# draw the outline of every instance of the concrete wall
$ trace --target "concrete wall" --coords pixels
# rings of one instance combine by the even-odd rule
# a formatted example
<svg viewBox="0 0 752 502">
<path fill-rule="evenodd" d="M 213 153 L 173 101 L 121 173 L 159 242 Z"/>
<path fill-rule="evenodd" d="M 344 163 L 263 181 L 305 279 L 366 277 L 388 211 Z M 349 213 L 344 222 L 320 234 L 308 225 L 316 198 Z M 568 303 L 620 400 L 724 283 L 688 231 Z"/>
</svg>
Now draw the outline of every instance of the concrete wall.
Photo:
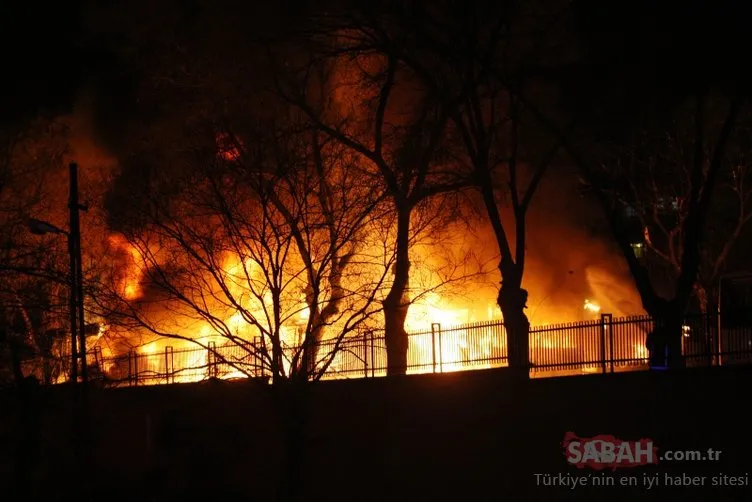
<svg viewBox="0 0 752 502">
<path fill-rule="evenodd" d="M 535 473 L 592 474 L 567 465 L 560 445 L 567 430 L 582 436 L 609 434 L 626 439 L 652 438 L 660 449 L 722 449 L 721 462 L 670 464 L 641 468 L 637 472 L 720 474 L 750 473 L 750 416 L 747 405 L 752 368 L 717 369 L 672 374 L 640 373 L 516 381 L 504 370 L 318 383 L 313 387 L 311 423 L 308 432 L 303 489 L 307 500 L 375 501 L 388 500 L 559 500 L 572 496 L 577 500 L 629 500 L 659 493 L 645 488 L 607 487 L 570 490 L 536 486 Z M 89 419 L 93 452 L 87 482 L 98 500 L 273 500 L 282 451 L 279 421 L 273 410 L 270 389 L 260 384 L 211 382 L 201 384 L 91 391 Z M 76 471 L 71 450 L 71 398 L 64 388 L 41 389 L 35 399 L 40 423 L 40 446 L 34 480 L 23 500 L 33 500 L 31 492 L 46 500 L 68 500 Z M 2 444 L 14 445 L 22 436 L 13 394 L 0 397 L 3 412 Z M 15 448 L 0 451 L 3 481 L 10 479 Z M 749 488 L 728 488 L 719 500 L 749 500 Z M 683 489 L 682 497 L 707 501 L 711 487 Z"/>
</svg>

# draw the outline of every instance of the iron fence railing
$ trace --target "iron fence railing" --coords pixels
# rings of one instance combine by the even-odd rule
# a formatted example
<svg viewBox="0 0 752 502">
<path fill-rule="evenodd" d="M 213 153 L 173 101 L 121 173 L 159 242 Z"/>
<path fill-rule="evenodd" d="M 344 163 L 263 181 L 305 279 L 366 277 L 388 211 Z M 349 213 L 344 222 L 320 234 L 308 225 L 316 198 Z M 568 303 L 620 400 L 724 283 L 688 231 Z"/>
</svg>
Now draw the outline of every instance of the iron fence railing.
<svg viewBox="0 0 752 502">
<path fill-rule="evenodd" d="M 613 318 L 610 314 L 604 314 L 597 320 L 533 327 L 530 331 L 529 357 L 531 377 L 542 377 L 555 375 L 626 371 L 647 369 L 648 353 L 645 344 L 646 336 L 653 328 L 653 320 L 648 317 Z M 254 342 L 211 344 L 204 348 L 178 350 L 168 347 L 156 353 L 141 353 L 134 351 L 119 357 L 106 358 L 96 349 L 89 354 L 90 373 L 113 385 L 149 385 L 199 381 L 212 378 L 266 378 L 269 372 L 261 357 L 265 348 L 257 338 Z M 507 366 L 506 332 L 502 322 L 494 321 L 446 327 L 434 323 L 429 330 L 408 334 L 407 374 L 437 373 Z M 688 316 L 684 321 L 683 354 L 687 366 L 752 364 L 752 326 L 728 328 L 722 328 L 716 314 Z M 341 341 L 321 341 L 317 348 L 318 359 L 327 362 L 322 379 L 379 377 L 387 374 L 387 354 L 383 332 L 368 331 Z M 58 364 L 64 372 L 65 362 L 59 360 Z"/>
</svg>

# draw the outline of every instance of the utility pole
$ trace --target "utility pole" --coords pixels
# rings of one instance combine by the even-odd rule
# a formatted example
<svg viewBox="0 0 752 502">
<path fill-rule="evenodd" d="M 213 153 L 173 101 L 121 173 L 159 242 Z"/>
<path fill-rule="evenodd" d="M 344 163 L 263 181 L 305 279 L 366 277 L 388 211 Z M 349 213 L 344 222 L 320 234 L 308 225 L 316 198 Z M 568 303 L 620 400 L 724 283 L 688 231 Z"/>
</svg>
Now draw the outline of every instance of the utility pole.
<svg viewBox="0 0 752 502">
<path fill-rule="evenodd" d="M 69 274 L 69 305 L 70 327 L 71 359 L 70 381 L 74 386 L 78 381 L 78 359 L 77 340 L 78 336 L 77 321 L 77 309 L 78 309 L 76 288 L 77 280 L 76 252 L 74 242 L 70 232 L 67 236 L 70 267 Z M 73 220 L 71 215 L 70 220 Z"/>
<path fill-rule="evenodd" d="M 71 342 L 71 361 L 70 380 L 72 384 L 77 384 L 79 371 L 78 366 L 80 359 L 81 363 L 80 373 L 83 382 L 87 382 L 88 377 L 87 373 L 86 356 L 84 305 L 83 278 L 79 210 L 88 211 L 88 205 L 79 203 L 78 194 L 78 165 L 72 161 L 69 166 L 70 187 L 69 200 L 69 232 L 61 229 L 47 222 L 31 218 L 28 223 L 30 231 L 35 235 L 54 234 L 63 234 L 67 236 L 70 265 L 70 278 L 68 283 L 70 290 L 69 301 Z"/>
<path fill-rule="evenodd" d="M 86 345 L 86 329 L 84 315 L 84 299 L 80 225 L 79 210 L 88 211 L 88 206 L 79 203 L 78 192 L 78 165 L 72 161 L 69 166 L 70 188 L 69 207 L 70 213 L 69 250 L 71 262 L 71 329 L 71 346 L 74 352 L 74 361 L 76 358 L 75 354 L 76 344 L 79 349 L 77 355 L 81 362 L 81 380 L 85 385 L 88 379 Z M 76 363 L 72 372 L 72 381 L 76 382 L 74 371 L 75 371 Z M 78 328 L 78 344 L 76 340 L 76 323 Z"/>
</svg>

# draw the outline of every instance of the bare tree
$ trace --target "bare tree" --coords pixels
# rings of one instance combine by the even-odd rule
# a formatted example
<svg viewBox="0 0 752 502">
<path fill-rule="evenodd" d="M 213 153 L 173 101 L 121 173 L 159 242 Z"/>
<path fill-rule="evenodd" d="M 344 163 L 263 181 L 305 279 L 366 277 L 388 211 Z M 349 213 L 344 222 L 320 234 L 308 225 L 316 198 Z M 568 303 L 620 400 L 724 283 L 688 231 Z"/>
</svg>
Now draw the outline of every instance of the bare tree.
<svg viewBox="0 0 752 502">
<path fill-rule="evenodd" d="M 452 193 L 468 185 L 442 147 L 449 116 L 436 100 L 436 96 L 411 77 L 400 60 L 392 54 L 380 55 L 361 47 L 356 33 L 340 31 L 329 26 L 319 26 L 307 40 L 317 46 L 306 61 L 300 62 L 300 57 L 288 59 L 285 68 L 276 67 L 277 89 L 286 100 L 303 111 L 320 131 L 358 155 L 360 169 L 388 198 L 395 216 L 393 279 L 383 302 L 388 369 L 390 375 L 404 374 L 407 369 L 408 340 L 405 323 L 410 303 L 410 251 L 413 232 L 413 214 L 430 198 Z"/>
<path fill-rule="evenodd" d="M 656 327 L 650 341 L 657 364 L 668 353 L 667 363 L 672 366 L 682 366 L 681 343 L 683 320 L 696 286 L 701 265 L 711 204 L 723 179 L 734 174 L 727 169 L 735 166 L 727 161 L 730 140 L 733 136 L 744 101 L 739 94 L 732 93 L 730 99 L 704 91 L 690 99 L 689 113 L 677 119 L 681 133 L 676 135 L 670 130 L 658 128 L 658 134 L 645 144 L 637 134 L 636 141 L 625 140 L 628 162 L 605 162 L 596 155 L 586 155 L 580 145 L 551 117 L 541 111 L 531 99 L 522 96 L 538 121 L 559 139 L 603 210 L 614 237 L 628 265 L 645 309 L 656 320 Z M 646 265 L 635 253 L 629 219 L 638 213 L 654 227 L 665 225 L 661 216 L 661 202 L 663 198 L 663 207 L 675 205 L 673 226 L 660 230 L 664 238 L 661 244 L 657 243 L 655 228 L 648 227 L 648 240 L 654 250 L 659 250 L 669 263 L 676 259 L 672 272 L 674 280 L 668 293 L 657 290 Z M 647 195 L 648 203 L 640 203 L 637 198 Z M 707 110 L 712 98 L 714 114 Z M 635 158 L 633 144 L 641 153 Z M 654 161 L 663 162 L 660 166 L 653 166 Z M 639 158 L 639 164 L 630 163 Z"/>
<path fill-rule="evenodd" d="M 56 339 L 53 329 L 65 304 L 64 273 L 57 267 L 62 250 L 58 242 L 35 239 L 27 230 L 27 221 L 30 216 L 49 208 L 50 181 L 67 146 L 65 128 L 55 121 L 43 119 L 12 124 L 5 122 L 0 127 L 0 385 L 7 384 L 16 386 L 20 412 L 15 443 L 16 463 L 12 490 L 28 490 L 38 453 L 39 429 L 39 410 L 33 390 L 38 378 L 48 384 L 55 377 L 51 354 Z"/>
<path fill-rule="evenodd" d="M 308 418 L 308 381 L 317 380 L 336 366 L 338 357 L 352 350 L 353 336 L 373 327 L 381 308 L 377 298 L 387 273 L 367 247 L 365 233 L 383 211 L 381 196 L 352 164 L 344 148 L 301 124 L 281 124 L 262 121 L 253 127 L 225 124 L 196 132 L 194 162 L 184 166 L 181 177 L 171 172 L 172 196 L 164 196 L 156 182 L 125 233 L 138 255 L 143 295 L 128 299 L 121 294 L 97 295 L 113 325 L 145 331 L 162 339 L 173 339 L 200 346 L 237 373 L 256 378 L 258 362 L 273 379 L 272 396 L 280 416 L 285 464 L 280 470 L 279 491 L 281 499 L 293 500 L 299 487 Z M 360 348 L 361 335 L 355 341 Z"/>
<path fill-rule="evenodd" d="M 178 197 L 173 199 L 152 195 L 142 229 L 136 229 L 129 237 L 141 255 L 145 279 L 164 306 L 183 322 L 200 319 L 212 335 L 235 344 L 261 360 L 274 379 L 319 379 L 329 367 L 346 337 L 366 325 L 378 310 L 373 301 L 384 276 L 367 269 L 361 257 L 362 232 L 378 209 L 380 199 L 347 164 L 347 160 L 311 131 L 298 132 L 282 131 L 270 124 L 262 141 L 260 131 L 221 130 L 222 153 L 213 157 L 201 155 L 197 168 L 184 180 Z M 209 348 L 205 340 L 184 326 L 171 325 L 127 301 L 125 314 L 159 336 L 190 340 Z M 250 375 L 249 365 L 237 369 Z M 248 344 L 258 337 L 260 344 Z M 331 350 L 318 352 L 323 345 Z"/>
<path fill-rule="evenodd" d="M 36 376 L 48 383 L 52 380 L 52 349 L 55 342 L 54 329 L 65 312 L 66 278 L 65 268 L 60 265 L 65 263 L 64 241 L 53 238 L 46 239 L 31 235 L 27 223 L 30 216 L 55 215 L 55 177 L 62 164 L 62 158 L 67 149 L 66 127 L 57 120 L 40 119 L 1 130 L 2 150 L 0 157 L 0 317 L 10 343 L 25 354 L 15 360 L 36 360 L 39 371 Z M 17 374 L 36 372 L 29 368 L 25 371 L 16 370 Z"/>
<path fill-rule="evenodd" d="M 750 186 L 743 131 L 739 127 L 730 137 L 727 145 L 710 171 L 715 144 L 709 142 L 722 125 L 717 122 L 717 106 L 707 111 L 705 119 L 696 115 L 701 109 L 677 114 L 665 128 L 641 131 L 625 146 L 612 145 L 604 147 L 603 167 L 615 181 L 610 195 L 626 212 L 627 218 L 638 221 L 640 238 L 633 240 L 632 246 L 647 268 L 654 287 L 661 296 L 670 297 L 676 294 L 677 281 L 682 276 L 685 239 L 693 212 L 693 186 L 700 183 L 700 195 L 708 198 L 703 227 L 704 238 L 698 241 L 697 277 L 693 285 L 696 305 L 703 312 L 707 312 L 709 305 L 717 305 L 714 292 L 738 241 L 748 228 L 750 218 Z M 699 155 L 703 166 L 697 167 L 691 155 Z M 704 124 L 685 127 L 700 119 Z M 698 178 L 697 170 L 702 170 L 702 178 Z"/>
<path fill-rule="evenodd" d="M 385 14 L 377 9 L 365 9 L 356 14 L 325 16 L 322 22 L 337 26 L 344 32 L 353 52 L 375 52 L 402 65 L 435 101 L 440 113 L 448 122 L 441 132 L 441 142 L 453 152 L 457 175 L 464 175 L 478 191 L 495 236 L 501 259 L 498 267 L 502 280 L 498 300 L 507 328 L 510 365 L 527 368 L 529 323 L 524 312 L 527 302 L 527 291 L 522 288 L 525 265 L 526 233 L 526 215 L 537 188 L 558 150 L 558 142 L 552 145 L 539 137 L 525 113 L 524 107 L 507 86 L 508 79 L 513 77 L 517 83 L 534 58 L 539 63 L 550 39 L 543 35 L 555 24 L 557 16 L 549 12 L 532 22 L 536 15 L 513 2 L 497 2 L 488 4 L 456 5 L 441 3 L 420 7 L 408 7 Z M 513 219 L 512 226 L 502 220 L 501 209 L 505 203 L 511 205 Z"/>
</svg>

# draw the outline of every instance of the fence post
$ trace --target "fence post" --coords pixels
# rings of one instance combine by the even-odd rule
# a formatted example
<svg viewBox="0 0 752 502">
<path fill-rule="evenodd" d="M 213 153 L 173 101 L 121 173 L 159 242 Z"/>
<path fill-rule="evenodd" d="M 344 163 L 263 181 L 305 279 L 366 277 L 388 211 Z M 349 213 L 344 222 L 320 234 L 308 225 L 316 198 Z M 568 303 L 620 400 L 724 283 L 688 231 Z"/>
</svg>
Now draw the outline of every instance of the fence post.
<svg viewBox="0 0 752 502">
<path fill-rule="evenodd" d="M 133 380 L 132 368 L 133 362 L 133 350 L 129 350 L 127 355 L 128 361 L 128 384 L 131 385 Z"/>
<path fill-rule="evenodd" d="M 370 350 L 371 354 L 371 376 L 375 378 L 375 350 L 374 331 L 370 329 L 370 338 L 371 346 Z"/>
<path fill-rule="evenodd" d="M 129 350 L 129 379 L 132 385 L 137 386 L 139 382 L 138 359 L 138 353 L 134 350 Z"/>
<path fill-rule="evenodd" d="M 217 360 L 216 351 L 216 343 L 211 340 L 208 344 L 208 355 L 207 360 L 209 367 L 209 378 L 217 378 L 218 376 Z"/>
<path fill-rule="evenodd" d="M 722 313 L 720 307 L 720 291 L 719 293 L 718 306 L 717 314 L 717 318 L 716 322 L 717 328 L 716 339 L 713 347 L 716 354 L 715 361 L 717 366 L 722 366 L 722 355 L 723 351 L 722 336 Z"/>
<path fill-rule="evenodd" d="M 442 334 L 441 325 L 437 323 L 438 331 L 438 336 L 439 354 L 439 358 L 440 372 L 443 373 L 443 353 Z"/>
<path fill-rule="evenodd" d="M 607 330 L 608 332 L 609 355 L 610 367 L 610 372 L 614 374 L 615 368 L 615 360 L 614 338 L 612 322 L 612 314 L 608 313 L 609 314 L 602 314 L 602 322 Z"/>
<path fill-rule="evenodd" d="M 367 331 L 363 331 L 363 351 L 364 373 L 364 378 L 368 378 L 368 344 L 367 346 L 368 339 L 368 335 Z"/>
<path fill-rule="evenodd" d="M 606 314 L 601 314 L 601 330 L 600 356 L 602 372 L 604 375 L 607 371 L 606 350 L 606 344 L 607 340 L 606 335 L 606 324 L 605 320 Z"/>
<path fill-rule="evenodd" d="M 264 378 L 264 362 L 262 353 L 263 347 L 263 341 L 261 337 L 255 337 L 252 347 L 253 347 L 253 354 L 254 376 L 257 378 Z"/>
<path fill-rule="evenodd" d="M 436 323 L 432 323 L 431 326 L 432 351 L 432 367 L 433 373 L 436 373 L 436 345 L 435 332 L 435 328 L 437 325 Z"/>
<path fill-rule="evenodd" d="M 716 337 L 720 336 L 720 331 L 714 335 L 713 331 L 717 326 L 717 321 L 713 313 L 709 312 L 704 317 L 704 327 L 703 329 L 705 336 L 707 357 L 706 366 L 713 366 L 716 360 L 715 353 Z"/>
<path fill-rule="evenodd" d="M 165 375 L 167 384 L 174 383 L 174 350 L 172 346 L 166 346 L 165 349 Z"/>
</svg>

